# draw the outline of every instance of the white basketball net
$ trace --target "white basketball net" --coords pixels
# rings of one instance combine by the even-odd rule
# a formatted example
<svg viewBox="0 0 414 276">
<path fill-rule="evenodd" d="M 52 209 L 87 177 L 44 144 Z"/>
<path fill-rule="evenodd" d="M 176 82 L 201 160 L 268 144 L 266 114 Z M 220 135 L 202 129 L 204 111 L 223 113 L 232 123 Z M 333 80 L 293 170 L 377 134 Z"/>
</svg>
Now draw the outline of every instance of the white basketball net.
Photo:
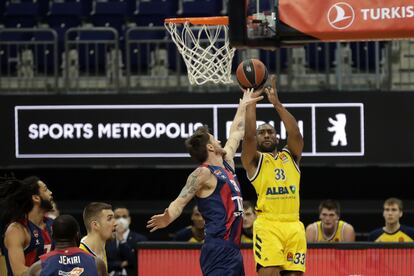
<svg viewBox="0 0 414 276">
<path fill-rule="evenodd" d="M 232 83 L 231 74 L 232 59 L 234 55 L 235 49 L 231 48 L 228 37 L 228 25 L 199 25 L 195 26 L 188 22 L 180 24 L 174 23 L 165 23 L 165 27 L 170 33 L 179 51 L 182 55 L 186 65 L 190 84 L 202 85 L 208 82 L 227 84 Z"/>
</svg>

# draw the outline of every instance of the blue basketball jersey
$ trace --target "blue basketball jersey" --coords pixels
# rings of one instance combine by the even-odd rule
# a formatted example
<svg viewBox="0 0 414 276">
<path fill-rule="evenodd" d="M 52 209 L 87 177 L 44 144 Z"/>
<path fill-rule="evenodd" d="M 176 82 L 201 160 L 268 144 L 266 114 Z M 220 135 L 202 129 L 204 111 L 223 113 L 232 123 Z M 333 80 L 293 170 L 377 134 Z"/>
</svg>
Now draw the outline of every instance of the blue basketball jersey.
<svg viewBox="0 0 414 276">
<path fill-rule="evenodd" d="M 216 188 L 212 194 L 206 198 L 197 198 L 197 202 L 198 208 L 205 221 L 205 230 L 206 236 L 205 240 L 206 244 L 210 239 L 220 239 L 231 242 L 237 245 L 240 245 L 241 232 L 242 228 L 243 201 L 240 187 L 234 170 L 225 160 L 223 163 L 224 167 L 208 165 L 204 164 L 217 179 L 217 184 Z"/>
<path fill-rule="evenodd" d="M 55 250 L 51 252 L 40 257 L 42 269 L 40 276 L 70 275 L 98 276 L 98 272 L 96 263 L 94 257 L 90 254 L 84 251 L 77 247 L 72 247 L 65 249 L 59 250 Z"/>
<path fill-rule="evenodd" d="M 21 220 L 17 222 L 21 224 L 26 228 L 30 235 L 30 242 L 28 246 L 24 250 L 25 261 L 25 265 L 29 267 L 30 266 L 37 261 L 38 261 L 40 256 L 49 252 L 53 249 L 52 234 L 52 228 L 53 220 L 49 218 L 45 217 L 44 222 L 46 226 L 44 230 L 40 228 L 29 220 L 27 219 Z M 8 270 L 8 275 L 13 276 L 7 250 L 5 250 L 6 262 Z"/>
</svg>

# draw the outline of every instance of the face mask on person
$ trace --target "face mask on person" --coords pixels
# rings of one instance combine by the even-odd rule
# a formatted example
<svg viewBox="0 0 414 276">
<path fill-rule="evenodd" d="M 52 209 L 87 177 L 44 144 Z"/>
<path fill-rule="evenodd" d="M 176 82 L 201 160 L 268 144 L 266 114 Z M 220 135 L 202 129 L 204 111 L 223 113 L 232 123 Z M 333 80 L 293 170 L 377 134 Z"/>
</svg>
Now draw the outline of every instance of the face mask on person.
<svg viewBox="0 0 414 276">
<path fill-rule="evenodd" d="M 123 228 L 123 229 L 128 230 L 129 228 L 129 220 L 121 217 L 122 218 L 117 219 L 116 221 L 117 225 Z"/>
</svg>

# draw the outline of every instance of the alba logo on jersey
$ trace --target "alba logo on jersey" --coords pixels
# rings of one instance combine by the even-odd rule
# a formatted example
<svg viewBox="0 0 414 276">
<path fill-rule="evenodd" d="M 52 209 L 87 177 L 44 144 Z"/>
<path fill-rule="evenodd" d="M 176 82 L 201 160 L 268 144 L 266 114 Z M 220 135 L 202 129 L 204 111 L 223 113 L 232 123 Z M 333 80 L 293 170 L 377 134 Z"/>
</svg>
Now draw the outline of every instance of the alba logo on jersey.
<svg viewBox="0 0 414 276">
<path fill-rule="evenodd" d="M 266 193 L 266 195 L 278 195 L 289 194 L 288 188 L 286 187 L 268 187 Z"/>
<path fill-rule="evenodd" d="M 340 2 L 335 4 L 329 9 L 327 16 L 328 23 L 334 28 L 340 30 L 345 29 L 351 26 L 355 18 L 355 13 L 353 8 L 347 3 L 344 2 Z"/>
</svg>

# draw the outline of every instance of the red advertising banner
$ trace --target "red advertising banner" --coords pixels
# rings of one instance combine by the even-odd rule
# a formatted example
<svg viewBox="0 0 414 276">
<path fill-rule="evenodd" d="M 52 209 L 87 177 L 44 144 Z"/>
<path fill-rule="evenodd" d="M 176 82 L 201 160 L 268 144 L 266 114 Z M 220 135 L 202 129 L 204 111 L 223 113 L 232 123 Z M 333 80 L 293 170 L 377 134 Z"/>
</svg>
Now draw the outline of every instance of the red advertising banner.
<svg viewBox="0 0 414 276">
<path fill-rule="evenodd" d="M 348 249 L 344 250 L 326 248 L 322 249 L 308 249 L 306 276 L 322 276 L 351 275 L 370 276 L 395 275 L 406 276 L 414 274 L 414 267 L 413 262 L 414 260 L 413 249 L 382 249 L 378 248 L 366 249 Z"/>
<path fill-rule="evenodd" d="M 342 41 L 365 40 L 383 40 L 409 38 L 414 37 L 414 4 L 412 0 L 328 0 L 319 1 L 298 0 L 279 0 L 279 18 L 283 23 L 300 32 L 324 41 Z"/>
<path fill-rule="evenodd" d="M 306 276 L 344 276 L 342 275 L 375 276 L 394 275 L 403 276 L 414 275 L 414 248 L 376 248 L 354 249 L 322 248 L 308 248 L 306 264 Z M 162 276 L 166 275 L 171 276 L 191 276 L 202 275 L 199 264 L 200 249 L 196 248 L 184 249 L 148 249 L 142 248 L 138 250 L 138 276 Z M 251 276 L 256 275 L 254 259 L 251 249 L 242 249 L 246 276 Z"/>
</svg>

